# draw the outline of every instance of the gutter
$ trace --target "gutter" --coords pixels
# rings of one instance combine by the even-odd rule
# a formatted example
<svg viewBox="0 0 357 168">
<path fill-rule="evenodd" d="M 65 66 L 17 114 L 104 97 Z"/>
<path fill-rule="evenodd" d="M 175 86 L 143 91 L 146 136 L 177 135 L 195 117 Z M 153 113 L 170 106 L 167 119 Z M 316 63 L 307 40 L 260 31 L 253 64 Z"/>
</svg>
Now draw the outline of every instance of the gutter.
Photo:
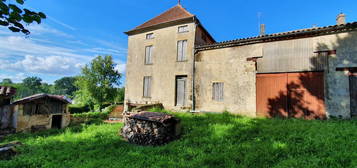
<svg viewBox="0 0 357 168">
<path fill-rule="evenodd" d="M 195 46 L 196 44 L 196 31 L 198 24 L 196 21 L 196 19 L 194 16 L 194 24 L 195 22 L 194 31 L 194 40 L 193 45 L 194 43 L 193 50 L 193 55 L 192 72 L 192 105 L 191 112 L 195 112 L 196 106 L 195 108 L 196 104 L 195 89 L 195 72 L 196 68 L 195 67 L 195 63 L 196 61 L 195 56 L 197 52 L 195 51 L 197 51 Z"/>
</svg>

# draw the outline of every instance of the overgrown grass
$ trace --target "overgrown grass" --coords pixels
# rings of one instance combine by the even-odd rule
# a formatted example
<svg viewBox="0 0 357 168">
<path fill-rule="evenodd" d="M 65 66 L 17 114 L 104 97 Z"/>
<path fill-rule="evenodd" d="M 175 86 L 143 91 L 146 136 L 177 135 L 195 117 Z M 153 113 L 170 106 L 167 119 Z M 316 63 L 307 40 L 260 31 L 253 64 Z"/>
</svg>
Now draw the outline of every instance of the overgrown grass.
<svg viewBox="0 0 357 168">
<path fill-rule="evenodd" d="M 25 144 L 20 150 L 21 154 L 10 161 L 0 161 L 0 167 L 18 168 L 29 167 L 85 167 L 113 167 L 117 168 L 124 167 L 201 167 L 305 167 L 329 167 L 333 168 L 340 167 L 357 167 L 357 121 L 332 120 L 328 121 L 315 121 L 268 119 L 254 119 L 230 115 L 226 113 L 222 114 L 205 114 L 199 115 L 174 113 L 182 120 L 184 129 L 181 139 L 161 147 L 144 147 L 128 144 L 117 135 L 123 124 L 109 125 L 105 124 L 97 125 L 84 125 L 70 128 L 60 131 L 50 131 L 34 134 L 20 134 L 8 137 L 5 141 L 19 140 Z"/>
</svg>

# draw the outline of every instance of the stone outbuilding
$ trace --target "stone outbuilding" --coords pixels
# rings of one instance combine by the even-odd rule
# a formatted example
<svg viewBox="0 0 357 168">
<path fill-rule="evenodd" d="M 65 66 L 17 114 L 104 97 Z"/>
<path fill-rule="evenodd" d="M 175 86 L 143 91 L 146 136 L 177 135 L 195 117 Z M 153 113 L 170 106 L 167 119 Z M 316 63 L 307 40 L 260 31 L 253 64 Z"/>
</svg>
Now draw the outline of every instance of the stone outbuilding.
<svg viewBox="0 0 357 168">
<path fill-rule="evenodd" d="M 68 110 L 68 105 L 72 101 L 64 96 L 44 94 L 38 94 L 18 100 L 12 103 L 13 113 L 13 120 L 14 124 L 13 125 L 17 132 L 28 131 L 33 131 L 49 129 L 53 128 L 60 129 L 68 126 L 70 122 L 70 114 Z"/>
</svg>

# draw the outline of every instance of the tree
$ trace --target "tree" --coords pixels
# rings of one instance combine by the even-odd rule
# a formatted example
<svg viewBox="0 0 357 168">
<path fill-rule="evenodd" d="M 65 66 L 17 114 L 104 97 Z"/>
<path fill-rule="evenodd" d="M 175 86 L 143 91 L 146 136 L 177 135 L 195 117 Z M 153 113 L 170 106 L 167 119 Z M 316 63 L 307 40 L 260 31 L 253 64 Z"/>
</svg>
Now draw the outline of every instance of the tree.
<svg viewBox="0 0 357 168">
<path fill-rule="evenodd" d="M 40 91 L 40 90 L 42 83 L 41 84 L 42 80 L 42 79 L 38 77 L 28 77 L 23 80 L 23 85 L 28 88 L 32 90 L 34 93 Z"/>
<path fill-rule="evenodd" d="M 41 12 L 35 12 L 28 9 L 19 7 L 19 6 L 24 4 L 25 0 L 15 0 L 17 4 L 12 4 L 10 0 L 0 0 L 0 26 L 4 26 L 11 30 L 13 32 L 21 32 L 25 34 L 26 35 L 30 34 L 30 31 L 25 28 L 24 23 L 29 24 L 36 22 L 40 24 L 42 20 L 46 18 L 45 14 Z"/>
<path fill-rule="evenodd" d="M 64 94 L 70 97 L 72 97 L 74 96 L 74 92 L 78 90 L 78 89 L 75 85 L 76 78 L 74 77 L 64 77 L 60 79 L 55 81 L 54 84 L 55 92 L 59 94 Z"/>
<path fill-rule="evenodd" d="M 12 84 L 13 84 L 12 80 L 8 78 L 6 78 L 2 80 L 1 84 L 5 85 Z"/>
<path fill-rule="evenodd" d="M 115 98 L 117 95 L 117 88 L 120 84 L 121 74 L 114 69 L 116 65 L 113 61 L 112 56 L 99 56 L 93 59 L 91 63 L 87 65 L 82 68 L 81 75 L 75 83 L 79 89 L 78 93 L 87 93 L 90 98 L 94 100 L 94 102 L 99 106 L 100 110 L 104 103 L 114 102 Z"/>
</svg>

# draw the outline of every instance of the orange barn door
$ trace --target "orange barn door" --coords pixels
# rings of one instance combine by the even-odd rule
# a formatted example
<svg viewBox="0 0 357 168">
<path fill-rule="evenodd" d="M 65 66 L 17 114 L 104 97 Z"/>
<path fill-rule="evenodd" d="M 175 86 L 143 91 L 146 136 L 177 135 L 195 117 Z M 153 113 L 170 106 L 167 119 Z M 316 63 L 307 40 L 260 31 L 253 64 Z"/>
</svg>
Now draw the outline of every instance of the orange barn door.
<svg viewBox="0 0 357 168">
<path fill-rule="evenodd" d="M 305 73 L 290 73 L 268 74 L 257 74 L 257 115 L 267 117 L 282 117 L 287 118 L 289 117 L 311 119 L 322 119 L 326 118 L 324 98 L 324 80 L 322 72 L 307 72 Z"/>
</svg>

